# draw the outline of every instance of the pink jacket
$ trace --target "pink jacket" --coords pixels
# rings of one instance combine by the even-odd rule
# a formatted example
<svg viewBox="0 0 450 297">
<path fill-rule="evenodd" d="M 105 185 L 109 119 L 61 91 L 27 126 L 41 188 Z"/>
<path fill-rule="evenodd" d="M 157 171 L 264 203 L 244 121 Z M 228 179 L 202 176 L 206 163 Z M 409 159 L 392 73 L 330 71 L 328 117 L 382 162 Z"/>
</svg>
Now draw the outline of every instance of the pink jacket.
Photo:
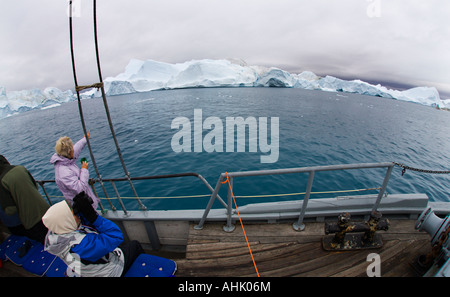
<svg viewBox="0 0 450 297">
<path fill-rule="evenodd" d="M 72 202 L 72 199 L 78 194 L 83 191 L 93 200 L 93 208 L 96 209 L 98 205 L 99 200 L 93 192 L 88 182 L 89 180 L 89 170 L 82 168 L 80 169 L 77 165 L 79 156 L 82 150 L 85 146 L 87 142 L 84 137 L 74 145 L 74 159 L 69 159 L 55 153 L 51 158 L 50 161 L 55 167 L 55 180 L 58 187 L 66 199 Z"/>
</svg>

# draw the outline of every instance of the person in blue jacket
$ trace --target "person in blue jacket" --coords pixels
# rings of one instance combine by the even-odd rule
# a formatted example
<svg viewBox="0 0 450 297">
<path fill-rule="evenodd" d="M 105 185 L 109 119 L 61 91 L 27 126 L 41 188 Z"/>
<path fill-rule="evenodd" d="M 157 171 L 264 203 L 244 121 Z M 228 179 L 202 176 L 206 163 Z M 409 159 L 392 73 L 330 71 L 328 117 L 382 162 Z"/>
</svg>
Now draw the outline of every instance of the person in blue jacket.
<svg viewBox="0 0 450 297">
<path fill-rule="evenodd" d="M 69 276 L 92 277 L 119 277 L 124 275 L 137 257 L 140 254 L 144 252 L 139 242 L 133 240 L 123 245 L 123 235 L 118 226 L 109 220 L 102 217 L 91 207 L 92 199 L 83 192 L 73 198 L 73 205 L 69 205 L 67 200 L 62 201 L 50 207 L 42 219 L 45 226 L 49 229 L 44 246 L 45 250 L 52 254 L 56 255 L 64 261 L 68 266 L 66 273 Z"/>
</svg>

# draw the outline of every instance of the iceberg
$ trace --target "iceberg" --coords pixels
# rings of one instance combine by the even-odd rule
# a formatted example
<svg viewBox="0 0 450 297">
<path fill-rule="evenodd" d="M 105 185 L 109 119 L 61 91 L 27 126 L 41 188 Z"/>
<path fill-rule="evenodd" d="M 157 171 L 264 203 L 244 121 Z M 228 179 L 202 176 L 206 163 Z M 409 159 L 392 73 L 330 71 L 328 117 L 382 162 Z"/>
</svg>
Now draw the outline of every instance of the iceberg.
<svg viewBox="0 0 450 297">
<path fill-rule="evenodd" d="M 260 75 L 254 84 L 254 86 L 259 87 L 294 87 L 297 80 L 296 76 L 289 73 L 283 70 L 275 68 L 271 68 L 266 72 Z"/>
<path fill-rule="evenodd" d="M 437 89 L 433 87 L 418 87 L 403 91 L 389 89 L 379 84 L 375 85 L 359 80 L 348 81 L 331 76 L 320 77 L 310 71 L 305 71 L 299 74 L 294 74 L 275 67 L 249 66 L 243 61 L 238 59 L 214 60 L 207 59 L 201 60 L 193 60 L 182 63 L 172 64 L 150 60 L 142 61 L 133 58 L 127 66 L 124 73 L 105 79 L 105 91 L 107 95 L 127 94 L 133 92 L 145 92 L 154 90 L 188 88 L 209 87 L 272 87 L 297 88 L 335 92 L 354 93 L 413 102 L 428 106 L 450 108 L 449 100 L 441 100 Z M 101 95 L 99 91 L 90 91 L 82 94 L 83 98 L 97 97 Z M 124 89 L 123 93 L 120 88 Z"/>
<path fill-rule="evenodd" d="M 51 87 L 45 88 L 44 90 L 36 89 L 17 91 L 6 91 L 5 87 L 0 87 L 0 118 L 1 118 L 31 110 L 40 109 L 75 100 L 76 98 L 71 90 L 62 91 L 57 88 Z"/>
<path fill-rule="evenodd" d="M 330 76 L 326 76 L 318 81 L 319 89 L 326 91 L 338 92 L 351 93 L 355 93 L 365 95 L 382 97 L 389 98 L 394 98 L 391 94 L 389 90 L 385 88 L 380 85 L 375 86 L 365 82 L 359 80 L 347 81 Z"/>
<path fill-rule="evenodd" d="M 270 87 L 297 88 L 335 92 L 354 93 L 406 101 L 439 108 L 450 109 L 450 100 L 441 100 L 438 90 L 433 87 L 417 87 L 402 91 L 389 89 L 379 84 L 375 85 L 359 80 L 348 81 L 328 75 L 322 78 L 310 71 L 304 71 L 298 74 L 288 72 L 275 67 L 249 66 L 241 59 L 230 59 L 214 60 L 210 59 L 196 60 L 173 64 L 150 60 L 131 59 L 124 72 L 112 77 L 104 79 L 105 92 L 107 96 L 130 94 L 140 92 L 186 88 L 215 87 Z M 56 88 L 49 87 L 42 91 L 37 89 L 7 92 L 4 87 L 0 87 L 0 118 L 29 110 L 52 106 L 77 99 L 70 90 L 64 92 Z M 92 89 L 81 93 L 82 99 L 100 97 L 102 93 L 97 89 Z"/>
<path fill-rule="evenodd" d="M 250 68 L 231 63 L 230 61 L 224 60 L 203 60 L 199 61 L 193 61 L 186 63 L 185 68 L 181 67 L 182 71 L 173 74 L 172 78 L 168 81 L 165 87 L 169 89 L 180 88 L 203 87 L 252 87 L 256 78 L 255 72 Z"/>
<path fill-rule="evenodd" d="M 446 102 L 441 100 L 438 92 L 436 88 L 432 87 L 417 87 L 401 92 L 399 94 L 397 99 L 402 100 L 409 101 L 425 105 L 434 106 L 439 106 L 441 103 L 445 108 Z"/>
</svg>

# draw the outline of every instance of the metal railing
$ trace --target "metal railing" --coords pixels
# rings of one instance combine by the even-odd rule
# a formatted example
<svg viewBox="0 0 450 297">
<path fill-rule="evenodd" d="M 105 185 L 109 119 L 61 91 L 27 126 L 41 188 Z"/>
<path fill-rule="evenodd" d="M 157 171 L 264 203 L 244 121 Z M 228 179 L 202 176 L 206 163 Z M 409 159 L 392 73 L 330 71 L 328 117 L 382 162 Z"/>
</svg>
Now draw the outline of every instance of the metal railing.
<svg viewBox="0 0 450 297">
<path fill-rule="evenodd" d="M 90 179 L 89 182 L 94 193 L 98 197 L 95 187 L 95 183 L 99 182 L 105 193 L 106 199 L 114 212 L 118 209 L 111 203 L 111 199 L 107 194 L 104 184 L 109 183 L 111 184 L 124 214 L 125 221 L 129 215 L 115 184 L 116 182 L 149 180 L 162 179 L 186 177 L 197 177 L 211 192 L 215 191 L 201 174 L 190 172 L 189 173 L 185 173 L 161 175 L 136 177 L 127 177 L 111 179 Z M 161 246 L 159 236 L 153 220 L 144 220 L 144 224 L 150 244 L 154 250 L 159 250 Z M 41 187 L 50 205 L 53 204 L 45 186 L 48 183 L 56 183 L 55 180 L 38 180 L 37 182 Z M 121 220 L 116 221 L 126 238 L 128 238 L 127 232 Z M 221 204 L 227 209 L 227 205 L 220 196 L 216 195 Z M 99 205 L 103 214 L 107 213 L 100 201 Z M 141 205 L 139 197 L 134 197 L 139 203 Z M 147 208 L 141 208 L 141 211 L 146 212 Z"/>
<path fill-rule="evenodd" d="M 232 189 L 233 186 L 233 178 L 244 177 L 270 175 L 294 174 L 297 173 L 309 173 L 309 175 L 306 190 L 298 220 L 293 224 L 293 228 L 297 231 L 301 231 L 305 229 L 305 225 L 303 222 L 309 199 L 316 172 L 329 171 L 360 169 L 383 168 L 387 168 L 387 170 L 383 182 L 375 203 L 374 203 L 372 211 L 376 211 L 385 192 L 392 170 L 395 164 L 391 162 L 386 162 L 384 163 L 368 163 L 360 164 L 338 165 L 308 167 L 284 169 L 266 170 L 254 171 L 223 173 L 220 176 L 215 188 L 207 205 L 200 221 L 194 228 L 198 230 L 202 229 L 211 208 L 215 200 L 219 197 L 218 194 L 223 182 L 226 178 L 227 174 Z M 227 211 L 227 224 L 224 228 L 224 230 L 230 232 L 234 230 L 234 226 L 232 224 L 232 215 L 233 215 L 231 191 L 229 189 L 228 194 L 226 207 Z"/>
<path fill-rule="evenodd" d="M 233 188 L 233 179 L 240 177 L 248 177 L 289 174 L 304 173 L 309 173 L 305 194 L 298 219 L 292 226 L 297 231 L 301 231 L 305 229 L 305 225 L 303 222 L 308 204 L 316 172 L 346 170 L 382 168 L 387 168 L 385 176 L 376 200 L 371 211 L 376 211 L 385 192 L 395 163 L 389 162 L 382 163 L 370 163 L 338 165 L 320 166 L 282 169 L 250 171 L 222 173 L 213 189 L 203 176 L 197 173 L 187 173 L 160 175 L 137 177 L 131 177 L 132 181 L 174 178 L 185 177 L 195 177 L 201 180 L 211 193 L 210 199 L 205 209 L 198 225 L 193 228 L 201 230 L 216 199 L 219 201 L 226 210 L 226 214 L 227 223 L 223 230 L 230 232 L 234 230 L 234 226 L 232 222 L 234 212 L 233 208 L 231 191 L 228 189 L 227 203 L 220 197 L 219 191 L 227 175 L 231 186 Z M 125 176 L 124 178 L 106 179 L 102 179 L 102 183 L 111 183 L 123 212 L 127 216 L 128 212 L 116 187 L 115 182 L 129 181 Z M 54 183 L 54 180 L 45 180 L 43 181 L 37 181 L 41 186 L 50 204 L 52 203 L 45 187 L 45 183 Z M 97 180 L 91 178 L 91 185 L 94 192 L 97 195 L 94 184 Z M 110 201 L 111 198 L 104 198 L 109 202 L 113 211 L 117 210 Z M 100 202 L 101 212 L 106 212 Z"/>
<path fill-rule="evenodd" d="M 209 190 L 212 194 L 215 191 L 202 175 L 192 172 L 187 173 L 172 174 L 162 175 L 149 176 L 135 177 L 131 177 L 132 182 L 133 181 L 151 180 L 160 179 L 176 178 L 185 177 L 195 177 L 199 179 Z M 109 182 L 114 190 L 116 196 L 115 198 L 111 198 L 108 196 L 104 199 L 108 201 L 112 210 L 115 211 L 117 210 L 115 206 L 111 203 L 111 199 L 117 199 L 125 215 L 128 215 L 128 211 L 125 206 L 119 193 L 116 186 L 116 182 L 121 182 L 128 181 L 128 177 L 122 177 L 124 178 L 102 179 L 101 182 L 104 184 Z M 51 183 L 55 183 L 55 180 L 38 180 L 37 182 L 41 187 L 48 201 L 51 206 L 53 204 L 45 186 L 45 184 Z M 97 192 L 94 184 L 100 180 L 96 178 L 89 181 L 89 182 L 94 193 L 98 198 Z M 227 205 L 219 195 L 217 195 L 217 198 L 222 205 L 226 208 L 228 207 Z M 105 209 L 100 201 L 99 205 L 103 213 L 105 213 Z"/>
</svg>

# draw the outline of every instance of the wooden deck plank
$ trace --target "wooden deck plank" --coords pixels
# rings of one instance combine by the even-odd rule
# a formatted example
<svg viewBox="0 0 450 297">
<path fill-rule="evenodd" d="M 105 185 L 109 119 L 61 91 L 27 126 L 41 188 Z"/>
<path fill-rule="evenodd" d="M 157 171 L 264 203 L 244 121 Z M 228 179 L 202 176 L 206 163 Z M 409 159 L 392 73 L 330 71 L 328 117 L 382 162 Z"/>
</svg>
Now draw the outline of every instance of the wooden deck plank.
<svg viewBox="0 0 450 297">
<path fill-rule="evenodd" d="M 324 235 L 324 223 L 307 223 L 305 231 L 299 232 L 293 230 L 291 223 L 279 224 L 246 224 L 245 228 L 258 270 L 261 276 L 275 277 L 298 276 L 338 276 L 343 277 L 366 276 L 366 269 L 370 263 L 366 260 L 369 253 L 378 253 L 381 258 L 381 274 L 388 277 L 399 276 L 418 276 L 412 267 L 413 262 L 418 255 L 425 254 L 431 249 L 430 238 L 426 232 L 419 232 L 414 229 L 415 220 L 391 220 L 391 228 L 386 232 L 380 232 L 383 237 L 384 247 L 377 249 L 350 251 L 340 251 L 330 252 L 322 249 L 321 240 Z M 176 276 L 209 277 L 213 276 L 222 277 L 232 277 L 243 276 L 254 277 L 256 274 L 241 227 L 238 223 L 234 232 L 228 233 L 224 232 L 221 224 L 205 224 L 204 230 L 195 230 L 190 225 L 185 258 L 176 260 L 178 268 Z M 20 267 L 5 261 L 0 272 L 0 276 L 32 276 Z"/>
<path fill-rule="evenodd" d="M 324 223 L 307 223 L 305 231 L 299 232 L 294 231 L 291 224 L 250 224 L 244 226 L 260 276 L 366 276 L 366 270 L 368 266 L 367 255 L 371 253 L 378 253 L 381 258 L 382 275 L 389 276 L 416 276 L 410 265 L 418 255 L 428 252 L 431 247 L 428 234 L 416 231 L 413 220 L 397 220 L 391 222 L 391 228 L 386 232 L 380 232 L 383 236 L 384 246 L 379 249 L 337 252 L 329 252 L 322 249 L 321 240 L 324 235 Z M 206 224 L 203 230 L 195 230 L 190 226 L 186 258 L 177 261 L 178 267 L 177 276 L 221 276 L 225 277 L 248 276 L 257 276 L 244 237 L 241 226 L 237 224 L 235 231 L 228 233 L 224 232 L 221 224 Z"/>
</svg>

